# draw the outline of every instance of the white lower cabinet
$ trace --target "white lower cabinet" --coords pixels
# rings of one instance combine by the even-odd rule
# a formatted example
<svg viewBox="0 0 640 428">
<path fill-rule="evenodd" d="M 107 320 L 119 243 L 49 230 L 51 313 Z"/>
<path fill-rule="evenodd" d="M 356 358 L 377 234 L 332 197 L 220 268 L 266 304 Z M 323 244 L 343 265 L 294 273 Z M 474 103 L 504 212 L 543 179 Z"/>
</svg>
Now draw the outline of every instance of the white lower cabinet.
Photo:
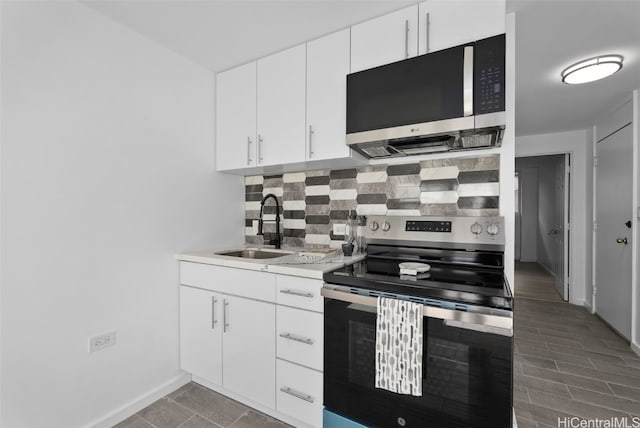
<svg viewBox="0 0 640 428">
<path fill-rule="evenodd" d="M 217 384 L 222 384 L 222 299 L 219 294 L 191 287 L 180 286 L 180 346 L 181 368 L 186 371 Z"/>
<path fill-rule="evenodd" d="M 323 392 L 323 299 L 320 293 L 322 280 L 305 278 L 189 262 L 180 262 L 180 348 L 181 368 L 211 387 L 296 426 L 322 428 Z"/>
<path fill-rule="evenodd" d="M 277 411 L 304 422 L 314 427 L 322 427 L 323 393 L 323 376 L 321 372 L 306 368 L 278 359 L 277 362 Z"/>
<path fill-rule="evenodd" d="M 181 262 L 180 287 L 180 346 L 181 368 L 195 376 L 268 408 L 275 409 L 275 381 L 276 335 L 275 275 L 267 273 L 185 262 Z"/>
<path fill-rule="evenodd" d="M 322 280 L 303 278 L 291 276 L 277 275 L 276 279 L 277 297 L 276 319 L 277 345 L 276 383 L 277 411 L 313 427 L 322 428 L 324 319 L 323 310 L 323 297 L 319 294 L 323 284 Z"/>
<path fill-rule="evenodd" d="M 281 306 L 277 307 L 277 356 L 286 360 L 295 362 L 304 366 L 323 371 L 323 314 L 304 310 Z"/>
<path fill-rule="evenodd" d="M 239 297 L 222 295 L 225 308 L 225 317 L 226 323 L 223 333 L 223 386 L 228 389 L 271 408 L 275 408 L 275 398 L 273 389 L 275 384 L 275 373 L 273 361 L 275 354 L 275 343 L 272 339 L 275 333 L 274 321 L 275 317 L 275 305 Z"/>
</svg>

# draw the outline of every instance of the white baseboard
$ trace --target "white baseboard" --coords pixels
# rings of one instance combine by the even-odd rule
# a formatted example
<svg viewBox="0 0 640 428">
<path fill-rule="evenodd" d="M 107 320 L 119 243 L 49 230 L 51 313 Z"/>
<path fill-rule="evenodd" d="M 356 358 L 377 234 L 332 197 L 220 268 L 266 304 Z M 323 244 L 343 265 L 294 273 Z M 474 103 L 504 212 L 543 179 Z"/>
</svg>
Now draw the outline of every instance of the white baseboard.
<svg viewBox="0 0 640 428">
<path fill-rule="evenodd" d="M 593 314 L 593 309 L 591 305 L 585 300 L 582 304 L 587 309 L 589 313 Z"/>
<path fill-rule="evenodd" d="M 167 381 L 152 390 L 141 395 L 128 403 L 100 418 L 88 424 L 85 428 L 110 428 L 148 406 L 152 403 L 165 396 L 191 381 L 191 375 L 187 373 L 183 373 Z"/>
<path fill-rule="evenodd" d="M 636 353 L 639 357 L 640 355 L 640 345 L 632 342 L 630 345 L 630 347 L 634 353 Z"/>
</svg>

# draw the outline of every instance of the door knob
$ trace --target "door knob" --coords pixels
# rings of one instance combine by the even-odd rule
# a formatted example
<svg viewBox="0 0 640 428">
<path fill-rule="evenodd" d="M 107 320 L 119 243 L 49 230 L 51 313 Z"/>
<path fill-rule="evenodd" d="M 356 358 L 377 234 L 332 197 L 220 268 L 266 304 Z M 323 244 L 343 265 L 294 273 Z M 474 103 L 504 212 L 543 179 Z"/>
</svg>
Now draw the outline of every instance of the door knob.
<svg viewBox="0 0 640 428">
<path fill-rule="evenodd" d="M 551 229 L 548 233 L 548 235 L 556 235 L 558 233 L 555 229 Z"/>
<path fill-rule="evenodd" d="M 621 244 L 628 245 L 628 241 L 627 237 L 623 237 L 625 238 L 618 238 L 616 239 L 616 243 Z"/>
</svg>

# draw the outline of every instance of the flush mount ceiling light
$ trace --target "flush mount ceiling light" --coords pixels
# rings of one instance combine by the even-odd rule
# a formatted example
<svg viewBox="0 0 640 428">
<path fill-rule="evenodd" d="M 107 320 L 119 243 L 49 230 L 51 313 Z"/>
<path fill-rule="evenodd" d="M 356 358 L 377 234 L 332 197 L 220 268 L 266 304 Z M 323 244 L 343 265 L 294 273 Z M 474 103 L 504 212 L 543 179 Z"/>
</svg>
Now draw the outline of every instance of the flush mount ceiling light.
<svg viewBox="0 0 640 428">
<path fill-rule="evenodd" d="M 561 74 L 562 78 L 562 82 L 569 84 L 578 84 L 590 82 L 598 80 L 614 74 L 622 68 L 623 57 L 619 55 L 603 55 L 578 62 L 564 69 Z"/>
</svg>

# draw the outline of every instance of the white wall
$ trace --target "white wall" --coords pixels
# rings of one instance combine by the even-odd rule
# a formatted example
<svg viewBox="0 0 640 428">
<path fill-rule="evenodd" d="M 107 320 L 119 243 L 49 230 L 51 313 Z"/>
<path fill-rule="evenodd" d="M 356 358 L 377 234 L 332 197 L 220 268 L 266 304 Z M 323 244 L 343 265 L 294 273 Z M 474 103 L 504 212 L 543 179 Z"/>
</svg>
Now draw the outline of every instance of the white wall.
<svg viewBox="0 0 640 428">
<path fill-rule="evenodd" d="M 519 158 L 516 162 L 516 169 L 519 173 L 521 184 L 520 192 L 521 204 L 521 210 L 520 232 L 521 236 L 520 249 L 520 261 L 525 262 L 536 262 L 538 253 L 537 243 L 538 225 L 538 168 L 529 166 L 522 166 Z"/>
<path fill-rule="evenodd" d="M 178 291 L 175 253 L 185 249 L 211 246 L 217 242 L 240 243 L 243 238 L 243 179 L 214 173 L 214 107 L 213 76 L 205 70 L 75 2 L 2 2 L 2 22 L 1 247 L 2 325 L 2 427 L 78 427 L 101 422 L 107 426 L 123 409 L 171 382 L 185 381 L 178 360 Z M 92 354 L 87 353 L 88 337 L 111 330 L 117 330 L 117 345 Z"/>
<path fill-rule="evenodd" d="M 570 271 L 570 303 L 591 307 L 592 273 L 592 226 L 593 218 L 591 198 L 592 190 L 593 160 L 590 134 L 584 130 L 516 137 L 516 157 L 570 153 L 572 161 L 572 167 L 570 184 L 571 228 L 570 246 L 571 250 Z"/>
<path fill-rule="evenodd" d="M 502 145 L 500 149 L 501 158 L 500 163 L 500 215 L 504 216 L 505 222 L 505 274 L 513 292 L 514 280 L 515 240 L 515 152 L 516 148 L 515 127 L 515 37 L 516 13 L 508 13 L 506 17 L 506 56 L 505 61 L 506 75 L 505 90 L 506 94 L 505 99 L 506 125 Z"/>
</svg>

